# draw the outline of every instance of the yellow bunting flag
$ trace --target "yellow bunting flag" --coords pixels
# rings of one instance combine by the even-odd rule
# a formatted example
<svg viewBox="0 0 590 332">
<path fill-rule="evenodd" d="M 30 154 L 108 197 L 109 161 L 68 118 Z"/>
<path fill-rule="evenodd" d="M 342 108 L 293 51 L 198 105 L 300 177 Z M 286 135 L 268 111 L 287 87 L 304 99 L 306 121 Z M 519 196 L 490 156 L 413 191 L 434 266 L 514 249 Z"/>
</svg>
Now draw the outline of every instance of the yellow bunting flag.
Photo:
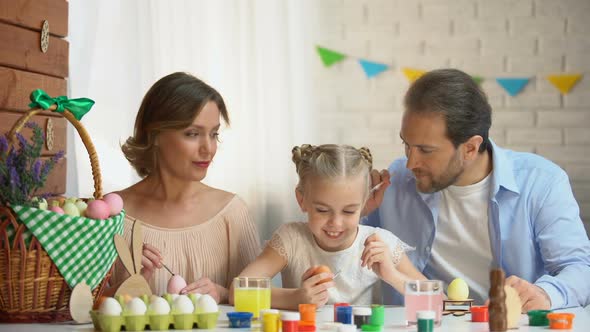
<svg viewBox="0 0 590 332">
<path fill-rule="evenodd" d="M 547 77 L 547 80 L 553 84 L 562 94 L 568 94 L 573 87 L 582 76 L 581 74 L 566 74 L 562 75 L 551 75 Z"/>
<path fill-rule="evenodd" d="M 423 75 L 426 71 L 418 69 L 408 68 L 403 68 L 402 70 L 404 74 L 407 78 L 410 83 L 412 83 Z"/>
</svg>

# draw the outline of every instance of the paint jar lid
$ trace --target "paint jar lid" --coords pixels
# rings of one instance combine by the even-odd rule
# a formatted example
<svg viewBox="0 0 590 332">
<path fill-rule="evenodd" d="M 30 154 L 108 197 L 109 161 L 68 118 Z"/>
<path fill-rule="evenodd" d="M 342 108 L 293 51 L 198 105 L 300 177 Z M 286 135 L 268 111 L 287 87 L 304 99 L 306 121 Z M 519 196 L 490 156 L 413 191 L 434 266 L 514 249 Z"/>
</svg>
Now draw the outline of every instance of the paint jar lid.
<svg viewBox="0 0 590 332">
<path fill-rule="evenodd" d="M 356 325 L 344 324 L 338 327 L 338 332 L 356 332 Z"/>
<path fill-rule="evenodd" d="M 337 307 L 336 310 L 337 313 L 352 313 L 352 307 L 350 306 L 339 306 L 341 307 Z"/>
<path fill-rule="evenodd" d="M 527 314 L 529 318 L 529 325 L 532 326 L 548 326 L 549 324 L 549 319 L 547 318 L 547 314 L 551 312 L 551 310 L 532 310 L 527 312 Z"/>
<path fill-rule="evenodd" d="M 416 314 L 417 319 L 435 319 L 436 315 L 435 311 L 432 311 L 429 310 L 425 311 L 417 311 Z"/>
<path fill-rule="evenodd" d="M 253 315 L 253 313 L 249 312 L 229 312 L 228 311 L 227 316 L 229 319 L 241 319 L 239 320 L 246 319 L 251 319 Z"/>
<path fill-rule="evenodd" d="M 354 307 L 353 309 L 353 313 L 356 317 L 356 315 L 365 316 L 370 316 L 372 312 L 371 308 L 367 307 Z"/>
<path fill-rule="evenodd" d="M 299 312 L 285 311 L 280 312 L 281 320 L 286 321 L 299 321 L 300 319 L 300 314 Z"/>
<path fill-rule="evenodd" d="M 338 328 L 343 324 L 339 322 L 325 322 L 320 326 L 320 330 L 331 331 L 338 331 Z"/>
<path fill-rule="evenodd" d="M 298 331 L 301 332 L 312 332 L 316 331 L 316 329 L 315 325 L 299 325 L 298 327 Z"/>
</svg>

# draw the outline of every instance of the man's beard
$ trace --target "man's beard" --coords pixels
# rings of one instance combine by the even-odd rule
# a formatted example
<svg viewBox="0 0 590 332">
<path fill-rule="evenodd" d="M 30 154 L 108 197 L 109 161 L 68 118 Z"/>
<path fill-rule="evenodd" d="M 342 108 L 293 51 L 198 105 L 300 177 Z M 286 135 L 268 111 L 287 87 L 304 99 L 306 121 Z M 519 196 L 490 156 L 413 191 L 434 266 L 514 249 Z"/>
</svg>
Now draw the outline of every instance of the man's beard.
<svg viewBox="0 0 590 332">
<path fill-rule="evenodd" d="M 431 178 L 431 185 L 427 188 L 421 188 L 418 182 L 415 184 L 419 192 L 426 193 L 432 193 L 437 192 L 446 188 L 454 184 L 463 173 L 464 169 L 462 161 L 459 154 L 459 150 L 457 150 L 454 155 L 449 162 L 446 169 L 440 177 L 436 180 Z"/>
</svg>

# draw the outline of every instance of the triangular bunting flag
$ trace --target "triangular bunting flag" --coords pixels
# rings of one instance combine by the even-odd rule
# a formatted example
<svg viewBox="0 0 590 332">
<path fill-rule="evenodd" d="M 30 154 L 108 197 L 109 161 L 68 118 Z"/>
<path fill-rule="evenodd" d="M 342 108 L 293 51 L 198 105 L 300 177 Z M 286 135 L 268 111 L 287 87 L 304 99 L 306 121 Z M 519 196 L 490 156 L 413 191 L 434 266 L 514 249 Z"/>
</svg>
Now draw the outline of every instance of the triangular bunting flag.
<svg viewBox="0 0 590 332">
<path fill-rule="evenodd" d="M 326 67 L 329 67 L 336 63 L 340 62 L 346 58 L 346 55 L 338 52 L 317 46 L 317 50 L 320 56 L 323 63 Z"/>
<path fill-rule="evenodd" d="M 472 78 L 476 83 L 476 84 L 480 85 L 484 80 L 484 78 L 480 76 L 472 76 Z"/>
<path fill-rule="evenodd" d="M 547 77 L 547 80 L 553 84 L 562 94 L 567 94 L 582 76 L 581 74 L 564 74 L 562 75 L 551 75 Z"/>
<path fill-rule="evenodd" d="M 409 68 L 403 68 L 402 70 L 404 74 L 407 78 L 410 83 L 412 83 L 423 75 L 427 71 L 417 69 Z"/>
<path fill-rule="evenodd" d="M 531 79 L 527 78 L 496 78 L 496 81 L 511 95 L 509 96 L 514 96 L 518 94 L 526 85 L 529 81 Z"/>
<path fill-rule="evenodd" d="M 371 78 L 375 76 L 388 69 L 390 67 L 387 65 L 383 64 L 360 59 L 359 62 L 368 78 Z"/>
</svg>

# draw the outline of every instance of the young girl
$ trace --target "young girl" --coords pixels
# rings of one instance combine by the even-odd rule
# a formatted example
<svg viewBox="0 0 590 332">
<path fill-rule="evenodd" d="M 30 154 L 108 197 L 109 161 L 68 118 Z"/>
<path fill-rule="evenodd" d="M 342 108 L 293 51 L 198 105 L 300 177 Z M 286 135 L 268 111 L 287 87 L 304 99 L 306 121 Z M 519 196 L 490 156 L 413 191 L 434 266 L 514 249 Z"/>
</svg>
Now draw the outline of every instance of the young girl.
<svg viewBox="0 0 590 332">
<path fill-rule="evenodd" d="M 308 222 L 296 222 L 283 225 L 276 231 L 259 257 L 241 272 L 240 276 L 272 277 L 281 271 L 283 288 L 272 288 L 272 308 L 296 310 L 299 303 L 312 303 L 320 306 L 328 303 L 347 302 L 355 305 L 381 303 L 380 280 L 385 281 L 400 292 L 404 293 L 404 280 L 426 279 L 411 263 L 405 253 L 409 247 L 389 231 L 359 224 L 361 212 L 370 194 L 370 173 L 372 166 L 372 156 L 367 148 L 356 149 L 345 145 L 303 145 L 292 149 L 292 156 L 299 178 L 295 193 L 300 207 L 308 216 Z M 314 273 L 318 265 L 327 265 L 332 272 Z"/>
</svg>

